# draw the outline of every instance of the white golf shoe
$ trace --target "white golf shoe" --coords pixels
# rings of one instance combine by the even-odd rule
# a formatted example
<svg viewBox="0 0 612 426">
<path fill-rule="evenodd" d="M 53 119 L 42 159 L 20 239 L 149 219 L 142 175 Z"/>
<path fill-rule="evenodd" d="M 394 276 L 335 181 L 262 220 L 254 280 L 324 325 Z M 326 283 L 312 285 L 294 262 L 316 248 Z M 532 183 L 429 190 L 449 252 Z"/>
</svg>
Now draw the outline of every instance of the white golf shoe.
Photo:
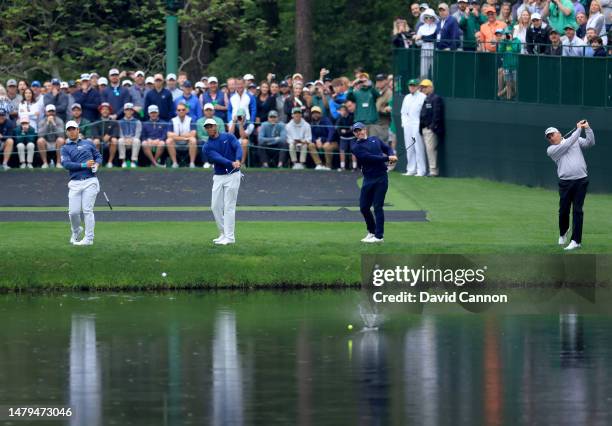
<svg viewBox="0 0 612 426">
<path fill-rule="evenodd" d="M 233 244 L 235 243 L 235 240 L 231 240 L 225 237 L 225 236 L 219 240 L 214 244 L 219 245 L 224 245 L 222 246 Z"/>
<path fill-rule="evenodd" d="M 85 238 L 84 238 L 80 241 L 78 241 L 73 244 L 76 246 L 86 246 L 93 245 L 93 240 Z"/>
<path fill-rule="evenodd" d="M 577 243 L 573 240 L 572 240 L 567 247 L 564 248 L 564 250 L 569 251 L 581 248 L 581 244 Z"/>
<path fill-rule="evenodd" d="M 565 234 L 559 237 L 558 244 L 561 245 L 565 245 L 566 243 L 569 232 L 569 229 Z"/>
<path fill-rule="evenodd" d="M 81 226 L 80 226 L 77 233 L 72 232 L 71 234 L 70 243 L 73 244 L 77 243 L 78 240 L 81 233 L 83 232 L 84 228 Z"/>
<path fill-rule="evenodd" d="M 375 238 L 375 235 L 371 233 L 369 233 L 360 241 L 366 243 L 373 238 Z"/>
<path fill-rule="evenodd" d="M 216 243 L 222 240 L 223 238 L 224 240 L 224 234 L 220 234 L 218 237 L 212 240 L 214 244 L 215 243 Z"/>
<path fill-rule="evenodd" d="M 374 236 L 374 237 L 367 241 L 365 242 L 368 243 L 383 243 L 385 239 L 381 238 L 380 239 Z"/>
</svg>

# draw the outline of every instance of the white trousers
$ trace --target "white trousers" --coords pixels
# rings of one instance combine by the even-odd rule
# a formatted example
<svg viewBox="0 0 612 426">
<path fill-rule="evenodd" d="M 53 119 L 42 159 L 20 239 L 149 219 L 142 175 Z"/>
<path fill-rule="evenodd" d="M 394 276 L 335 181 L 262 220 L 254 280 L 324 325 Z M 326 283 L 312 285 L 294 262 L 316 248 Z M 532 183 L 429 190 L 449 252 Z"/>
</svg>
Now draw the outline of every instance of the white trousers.
<svg viewBox="0 0 612 426">
<path fill-rule="evenodd" d="M 127 142 L 129 138 L 119 138 L 118 143 L 119 160 L 126 160 L 126 148 L 131 146 L 131 161 L 135 162 L 138 161 L 138 156 L 141 144 L 141 142 L 139 139 L 131 138 L 131 142 Z"/>
<path fill-rule="evenodd" d="M 422 137 L 419 132 L 419 123 L 415 124 L 409 124 L 404 127 L 404 139 L 406 148 L 407 162 L 407 168 L 406 172 L 409 174 L 424 176 L 427 174 L 427 161 L 425 148 Z"/>
<path fill-rule="evenodd" d="M 22 143 L 18 143 L 17 145 L 17 149 L 20 163 L 25 163 L 26 161 L 26 147 L 27 149 L 27 163 L 30 164 L 33 162 L 35 147 L 34 143 L 30 142 L 31 143 L 27 143 L 27 146 Z"/>
<path fill-rule="evenodd" d="M 93 211 L 97 195 L 100 189 L 99 180 L 95 177 L 84 180 L 71 180 L 68 184 L 69 192 L 68 196 L 69 200 L 69 215 L 72 232 L 77 233 L 81 224 L 81 212 L 83 214 L 85 225 L 85 238 L 89 240 L 94 240 L 94 234 L 95 221 Z"/>
<path fill-rule="evenodd" d="M 239 171 L 231 174 L 223 175 L 214 175 L 213 180 L 211 208 L 220 234 L 223 234 L 228 240 L 235 241 L 234 231 L 235 227 L 235 215 L 237 198 L 240 185 L 241 173 Z"/>
</svg>

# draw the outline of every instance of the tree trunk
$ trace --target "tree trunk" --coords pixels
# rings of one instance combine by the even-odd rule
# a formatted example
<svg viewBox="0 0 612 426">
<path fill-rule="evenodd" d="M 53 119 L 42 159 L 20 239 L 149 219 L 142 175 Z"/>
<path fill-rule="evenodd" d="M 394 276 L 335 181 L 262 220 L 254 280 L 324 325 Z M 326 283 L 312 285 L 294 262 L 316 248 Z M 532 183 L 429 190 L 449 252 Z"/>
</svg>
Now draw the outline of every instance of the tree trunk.
<svg viewBox="0 0 612 426">
<path fill-rule="evenodd" d="M 310 0 L 296 0 L 296 27 L 295 31 L 296 47 L 296 71 L 302 73 L 307 81 L 312 79 L 313 74 L 312 51 L 313 46 L 312 27 L 312 12 Z"/>
</svg>

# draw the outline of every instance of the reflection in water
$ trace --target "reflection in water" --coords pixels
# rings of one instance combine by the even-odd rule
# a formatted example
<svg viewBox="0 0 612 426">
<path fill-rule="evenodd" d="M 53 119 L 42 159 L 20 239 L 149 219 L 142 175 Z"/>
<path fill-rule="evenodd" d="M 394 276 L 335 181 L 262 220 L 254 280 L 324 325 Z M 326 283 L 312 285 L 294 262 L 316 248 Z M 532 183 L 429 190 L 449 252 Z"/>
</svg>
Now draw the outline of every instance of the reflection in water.
<svg viewBox="0 0 612 426">
<path fill-rule="evenodd" d="M 436 325 L 433 318 L 429 316 L 424 316 L 420 327 L 408 331 L 405 337 L 404 352 L 405 411 L 407 420 L 416 424 L 421 424 L 425 426 L 439 424 L 438 414 L 439 392 L 437 357 L 437 334 Z"/>
<path fill-rule="evenodd" d="M 96 344 L 96 327 L 94 315 L 73 315 L 71 326 L 70 353 L 70 406 L 73 412 L 70 422 L 70 426 L 94 426 L 101 425 L 101 405 L 102 401 L 101 374 Z"/>
<path fill-rule="evenodd" d="M 570 424 L 576 425 L 593 424 L 592 420 L 588 422 L 589 408 L 589 394 L 585 354 L 584 349 L 583 319 L 575 314 L 560 314 L 559 319 L 560 347 L 561 370 L 559 376 L 560 382 L 557 388 L 561 398 L 572 406 L 567 411 L 564 420 Z"/>
<path fill-rule="evenodd" d="M 213 403 L 213 425 L 242 425 L 244 408 L 243 403 L 243 386 L 242 373 L 238 351 L 235 312 L 219 311 L 215 320 L 213 344 L 213 381 L 212 385 Z"/>
<path fill-rule="evenodd" d="M 493 426 L 502 424 L 503 384 L 501 373 L 503 367 L 500 352 L 500 347 L 498 339 L 499 327 L 494 317 L 487 317 L 485 321 L 484 360 L 484 378 L 485 382 L 484 399 L 484 410 L 485 424 Z"/>
<path fill-rule="evenodd" d="M 374 425 L 384 425 L 388 424 L 390 399 L 389 392 L 389 377 L 386 356 L 384 337 L 377 331 L 373 330 L 362 332 L 358 345 L 359 363 L 360 400 L 361 419 L 363 424 Z"/>
</svg>

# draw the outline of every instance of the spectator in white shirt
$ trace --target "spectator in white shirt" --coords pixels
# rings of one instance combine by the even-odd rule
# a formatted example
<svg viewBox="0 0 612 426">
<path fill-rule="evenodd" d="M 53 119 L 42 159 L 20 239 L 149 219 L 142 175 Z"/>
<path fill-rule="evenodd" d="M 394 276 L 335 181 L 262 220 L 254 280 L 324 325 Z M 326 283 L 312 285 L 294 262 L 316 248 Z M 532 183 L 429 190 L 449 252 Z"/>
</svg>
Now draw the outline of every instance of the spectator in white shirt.
<svg viewBox="0 0 612 426">
<path fill-rule="evenodd" d="M 195 168 L 195 160 L 197 153 L 197 147 L 196 130 L 191 125 L 191 118 L 187 113 L 187 106 L 183 103 L 178 103 L 176 110 L 177 116 L 171 120 L 172 126 L 172 131 L 168 131 L 167 135 L 166 146 L 170 157 L 172 161 L 172 168 L 179 168 L 176 153 L 177 149 L 183 150 L 188 149 L 189 152 L 190 168 Z"/>
<path fill-rule="evenodd" d="M 563 47 L 563 56 L 584 56 L 585 54 L 586 43 L 581 39 L 576 36 L 576 26 L 572 23 L 568 23 L 565 28 L 565 36 L 561 38 L 562 43 Z"/>
</svg>

